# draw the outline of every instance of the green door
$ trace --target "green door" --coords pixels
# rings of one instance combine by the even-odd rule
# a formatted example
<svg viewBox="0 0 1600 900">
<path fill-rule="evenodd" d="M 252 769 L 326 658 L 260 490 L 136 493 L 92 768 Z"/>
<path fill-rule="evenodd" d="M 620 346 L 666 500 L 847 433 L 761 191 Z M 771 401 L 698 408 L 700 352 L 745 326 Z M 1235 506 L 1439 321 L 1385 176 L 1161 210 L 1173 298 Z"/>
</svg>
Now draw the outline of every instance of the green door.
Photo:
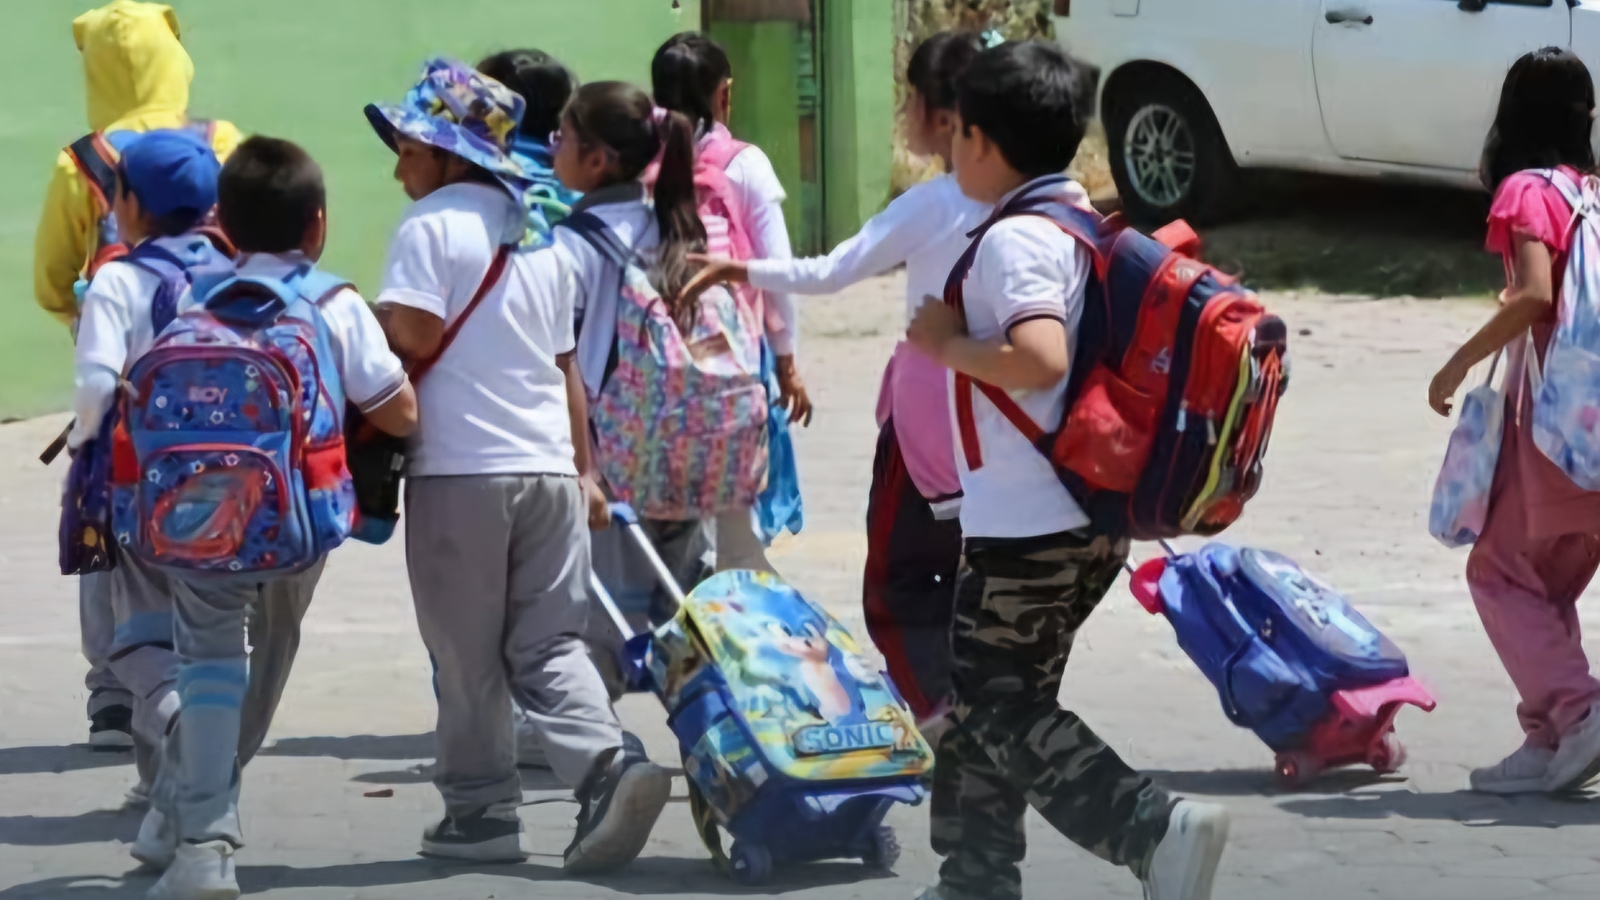
<svg viewBox="0 0 1600 900">
<path fill-rule="evenodd" d="M 821 4 L 818 0 L 706 0 L 703 6 L 704 30 L 727 49 L 733 73 L 732 106 L 729 126 L 736 137 L 757 145 L 768 155 L 788 195 L 783 207 L 795 255 L 824 253 L 824 210 L 823 205 L 821 47 L 819 40 Z"/>
</svg>

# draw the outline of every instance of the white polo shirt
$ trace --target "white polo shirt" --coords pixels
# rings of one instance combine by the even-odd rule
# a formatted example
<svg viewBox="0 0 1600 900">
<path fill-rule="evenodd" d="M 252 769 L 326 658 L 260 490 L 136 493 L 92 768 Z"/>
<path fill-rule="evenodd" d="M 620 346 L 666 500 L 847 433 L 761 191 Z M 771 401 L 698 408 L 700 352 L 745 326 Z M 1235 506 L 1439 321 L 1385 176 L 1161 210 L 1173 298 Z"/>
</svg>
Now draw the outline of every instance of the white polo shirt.
<svg viewBox="0 0 1600 900">
<path fill-rule="evenodd" d="M 513 252 L 506 269 L 439 360 L 417 385 L 420 423 L 414 440 L 409 475 L 420 477 L 493 474 L 576 474 L 565 378 L 555 358 L 574 349 L 572 295 L 548 289 L 555 260 L 549 250 Z M 517 243 L 525 232 L 525 213 L 520 203 L 498 186 L 459 182 L 436 191 L 407 208 L 390 246 L 378 303 L 408 306 L 436 315 L 450 325 L 458 319 L 485 278 L 500 244 Z"/>
<path fill-rule="evenodd" d="M 1075 354 L 1077 333 L 1092 263 L 1088 250 L 1050 221 L 1037 216 L 1015 216 L 995 224 L 984 237 L 966 281 L 963 295 L 969 335 L 978 340 L 1004 339 L 1016 324 L 1043 316 L 1061 321 L 1066 327 L 1069 358 Z M 1062 484 L 1048 461 L 983 394 L 974 391 L 973 416 L 984 465 L 972 472 L 957 441 L 956 463 L 964 494 L 960 517 L 964 536 L 986 538 L 1027 538 L 1082 528 L 1091 522 Z M 1064 414 L 1068 377 L 1049 389 L 1013 391 L 1010 396 L 1046 431 L 1057 428 Z M 1089 209 L 1087 193 L 1074 181 L 1061 185 L 1068 201 Z M 954 433 L 960 435 L 952 389 L 951 413 Z"/>
</svg>

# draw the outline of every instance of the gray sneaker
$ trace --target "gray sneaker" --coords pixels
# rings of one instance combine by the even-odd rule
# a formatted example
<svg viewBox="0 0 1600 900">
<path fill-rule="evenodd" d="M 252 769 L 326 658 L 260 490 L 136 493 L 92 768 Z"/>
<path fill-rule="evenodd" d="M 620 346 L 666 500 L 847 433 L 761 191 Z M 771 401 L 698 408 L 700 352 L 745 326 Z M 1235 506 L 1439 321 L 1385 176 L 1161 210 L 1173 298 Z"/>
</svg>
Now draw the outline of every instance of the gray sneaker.
<svg viewBox="0 0 1600 900">
<path fill-rule="evenodd" d="M 1600 701 L 1592 705 L 1587 716 L 1562 736 L 1545 777 L 1544 788 L 1549 793 L 1576 792 L 1600 775 Z"/>
<path fill-rule="evenodd" d="M 563 855 L 565 872 L 579 875 L 615 870 L 629 863 L 641 852 L 670 795 L 672 776 L 632 748 L 625 746 L 606 751 L 597 759 L 593 769 L 577 792 L 580 809 L 575 837 Z"/>
<path fill-rule="evenodd" d="M 1471 789 L 1477 792 L 1499 794 L 1537 793 L 1545 791 L 1544 785 L 1555 753 L 1549 749 L 1525 744 L 1499 762 L 1491 766 L 1475 769 L 1470 773 L 1469 782 Z"/>
</svg>

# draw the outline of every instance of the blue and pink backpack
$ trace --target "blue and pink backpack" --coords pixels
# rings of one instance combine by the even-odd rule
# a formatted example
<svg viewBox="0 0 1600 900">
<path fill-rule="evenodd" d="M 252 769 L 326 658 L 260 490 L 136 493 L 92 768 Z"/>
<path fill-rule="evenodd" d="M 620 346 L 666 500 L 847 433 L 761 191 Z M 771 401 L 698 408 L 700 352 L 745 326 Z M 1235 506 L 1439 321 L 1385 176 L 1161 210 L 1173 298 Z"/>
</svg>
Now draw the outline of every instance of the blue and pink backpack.
<svg viewBox="0 0 1600 900">
<path fill-rule="evenodd" d="M 347 539 L 356 525 L 356 503 L 344 447 L 345 397 L 332 346 L 318 303 L 349 283 L 306 264 L 282 279 L 231 276 L 203 292 L 202 306 L 178 316 L 130 371 L 112 449 L 113 529 L 120 549 L 161 568 L 193 572 L 271 576 L 301 571 Z"/>
</svg>

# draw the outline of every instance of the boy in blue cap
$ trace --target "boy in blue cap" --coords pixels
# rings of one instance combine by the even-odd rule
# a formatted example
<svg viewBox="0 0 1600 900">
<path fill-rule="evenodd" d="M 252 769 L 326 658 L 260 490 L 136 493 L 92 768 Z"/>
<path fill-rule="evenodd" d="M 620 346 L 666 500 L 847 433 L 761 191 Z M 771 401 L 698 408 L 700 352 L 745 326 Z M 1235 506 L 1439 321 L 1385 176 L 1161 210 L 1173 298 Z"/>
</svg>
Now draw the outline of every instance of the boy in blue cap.
<svg viewBox="0 0 1600 900">
<path fill-rule="evenodd" d="M 77 416 L 67 444 L 75 451 L 96 436 L 112 406 L 117 385 L 175 315 L 187 283 L 186 271 L 202 267 L 228 268 L 232 262 L 194 229 L 216 204 L 219 163 L 209 146 L 190 131 L 160 130 L 149 132 L 128 145 L 116 168 L 116 187 L 112 205 L 120 231 L 134 249 L 128 256 L 100 267 L 85 295 L 76 342 L 74 408 Z M 95 574 L 97 589 L 107 592 L 116 630 L 108 654 L 111 671 L 132 695 L 132 729 L 143 794 L 153 778 L 156 748 L 178 706 L 173 688 L 177 663 L 172 651 L 171 589 L 163 575 L 124 557 L 112 571 Z"/>
</svg>

